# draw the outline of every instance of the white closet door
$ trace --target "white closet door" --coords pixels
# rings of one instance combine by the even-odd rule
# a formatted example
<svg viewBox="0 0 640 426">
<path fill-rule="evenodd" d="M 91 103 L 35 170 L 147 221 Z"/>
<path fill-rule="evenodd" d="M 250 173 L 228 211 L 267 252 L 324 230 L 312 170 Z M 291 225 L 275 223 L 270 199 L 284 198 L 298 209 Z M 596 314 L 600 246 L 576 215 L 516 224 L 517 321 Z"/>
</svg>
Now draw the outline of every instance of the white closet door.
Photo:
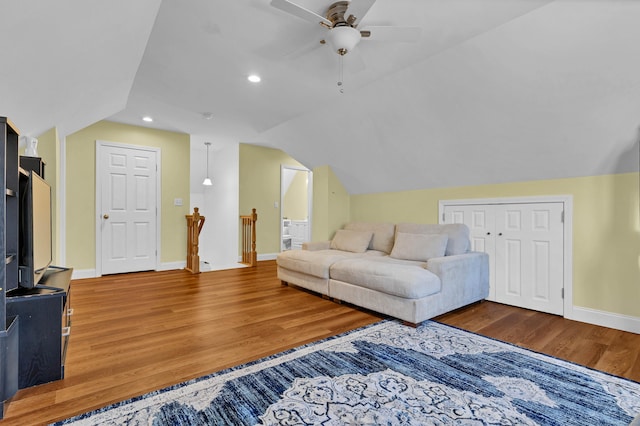
<svg viewBox="0 0 640 426">
<path fill-rule="evenodd" d="M 496 301 L 540 311 L 563 315 L 563 225 L 562 221 L 563 203 L 535 203 L 526 204 L 496 205 L 496 239 L 495 262 Z"/>
<path fill-rule="evenodd" d="M 564 233 L 562 217 L 564 206 L 562 202 L 544 203 L 456 205 L 448 205 L 444 207 L 444 223 L 464 223 L 469 227 L 472 250 L 486 252 L 490 258 L 490 293 L 487 299 L 503 303 L 555 314 L 563 315 L 564 259 Z"/>
<path fill-rule="evenodd" d="M 467 225 L 470 230 L 470 234 L 471 250 L 489 254 L 490 258 L 490 290 L 487 300 L 496 301 L 495 268 L 495 233 L 495 227 L 494 206 L 480 205 L 456 205 L 452 206 L 446 206 L 444 211 L 445 215 L 445 223 L 462 223 Z"/>
</svg>

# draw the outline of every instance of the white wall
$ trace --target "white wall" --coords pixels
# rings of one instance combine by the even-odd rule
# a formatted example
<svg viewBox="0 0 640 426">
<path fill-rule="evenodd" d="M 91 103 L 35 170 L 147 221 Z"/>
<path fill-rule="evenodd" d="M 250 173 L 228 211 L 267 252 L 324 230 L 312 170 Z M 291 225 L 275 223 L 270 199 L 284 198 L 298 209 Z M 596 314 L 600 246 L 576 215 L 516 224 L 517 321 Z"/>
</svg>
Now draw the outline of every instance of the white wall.
<svg viewBox="0 0 640 426">
<path fill-rule="evenodd" d="M 201 262 L 208 262 L 209 266 L 200 264 L 202 272 L 208 269 L 216 270 L 243 267 L 238 262 L 239 191 L 239 144 L 233 143 L 217 144 L 213 142 L 210 148 L 209 157 L 209 177 L 213 180 L 213 185 L 208 187 L 203 186 L 202 182 L 206 175 L 206 154 L 205 137 L 191 135 L 191 180 L 190 209 L 191 213 L 194 207 L 198 207 L 200 212 L 205 218 L 205 223 L 200 235 L 199 250 Z"/>
</svg>

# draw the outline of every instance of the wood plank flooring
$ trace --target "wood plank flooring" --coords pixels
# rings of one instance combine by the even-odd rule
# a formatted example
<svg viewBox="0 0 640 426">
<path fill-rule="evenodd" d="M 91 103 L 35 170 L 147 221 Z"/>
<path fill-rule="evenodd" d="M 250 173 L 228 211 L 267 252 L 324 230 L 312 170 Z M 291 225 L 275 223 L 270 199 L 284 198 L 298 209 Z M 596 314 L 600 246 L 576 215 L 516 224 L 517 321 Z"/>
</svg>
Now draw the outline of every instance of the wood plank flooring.
<svg viewBox="0 0 640 426">
<path fill-rule="evenodd" d="M 236 365 L 378 321 L 382 316 L 343 304 L 336 304 L 315 294 L 292 287 L 282 286 L 276 276 L 274 261 L 259 262 L 258 267 L 192 274 L 185 271 L 147 272 L 73 281 L 71 299 L 74 313 L 66 363 L 65 379 L 19 391 L 9 404 L 0 425 L 40 425 L 59 420 L 157 389 Z M 438 317 L 438 321 L 546 353 L 618 375 L 640 381 L 640 335 L 569 321 L 559 317 L 488 302 L 484 302 Z"/>
<path fill-rule="evenodd" d="M 640 382 L 640 335 L 565 319 L 559 316 L 484 301 L 447 314 L 434 319 L 440 322 L 451 325 L 559 358 Z"/>
</svg>

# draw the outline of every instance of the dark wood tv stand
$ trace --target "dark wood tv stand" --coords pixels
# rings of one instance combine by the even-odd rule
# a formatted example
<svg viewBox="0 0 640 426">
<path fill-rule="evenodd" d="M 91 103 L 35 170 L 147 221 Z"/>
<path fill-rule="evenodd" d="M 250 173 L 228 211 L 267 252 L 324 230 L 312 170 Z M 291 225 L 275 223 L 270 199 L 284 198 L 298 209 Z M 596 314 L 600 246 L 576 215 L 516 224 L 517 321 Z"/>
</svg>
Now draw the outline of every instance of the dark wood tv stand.
<svg viewBox="0 0 640 426">
<path fill-rule="evenodd" d="M 6 311 L 8 316 L 17 316 L 19 319 L 18 388 L 24 388 L 64 378 L 64 367 L 68 340 L 71 328 L 71 289 L 70 282 L 72 269 L 52 266 L 45 273 L 40 282 L 35 288 L 19 288 L 6 293 Z"/>
</svg>

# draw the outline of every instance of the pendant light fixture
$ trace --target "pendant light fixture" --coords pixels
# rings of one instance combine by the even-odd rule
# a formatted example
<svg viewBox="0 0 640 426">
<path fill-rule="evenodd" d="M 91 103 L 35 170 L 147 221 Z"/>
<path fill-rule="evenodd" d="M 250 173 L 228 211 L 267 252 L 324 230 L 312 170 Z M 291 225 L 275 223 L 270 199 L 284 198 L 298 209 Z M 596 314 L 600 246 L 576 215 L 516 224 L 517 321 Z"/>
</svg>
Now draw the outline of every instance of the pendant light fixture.
<svg viewBox="0 0 640 426">
<path fill-rule="evenodd" d="M 211 144 L 211 142 L 204 142 L 206 146 L 207 152 L 207 162 L 206 160 L 207 168 L 207 173 L 205 178 L 203 182 L 201 183 L 205 186 L 210 186 L 212 185 L 212 181 L 209 177 L 209 148 Z"/>
</svg>

